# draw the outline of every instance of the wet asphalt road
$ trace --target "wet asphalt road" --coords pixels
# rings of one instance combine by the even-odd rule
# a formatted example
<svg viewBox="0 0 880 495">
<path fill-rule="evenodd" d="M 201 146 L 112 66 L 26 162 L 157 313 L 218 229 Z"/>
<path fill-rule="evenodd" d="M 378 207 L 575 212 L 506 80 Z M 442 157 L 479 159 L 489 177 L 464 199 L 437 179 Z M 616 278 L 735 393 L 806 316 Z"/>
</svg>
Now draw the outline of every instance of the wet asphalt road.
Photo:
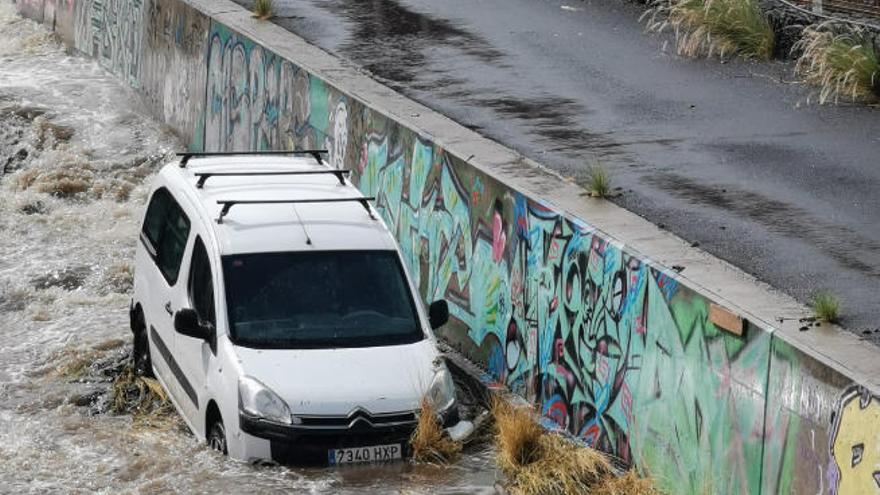
<svg viewBox="0 0 880 495">
<path fill-rule="evenodd" d="M 598 162 L 610 170 L 623 192 L 616 202 L 806 302 L 816 290 L 829 290 L 843 299 L 844 326 L 862 335 L 880 327 L 880 150 L 880 110 L 850 105 L 821 107 L 806 102 L 812 90 L 795 82 L 791 64 L 689 60 L 661 51 L 666 37 L 646 34 L 638 21 L 641 6 L 610 0 L 603 2 L 520 0 L 275 0 L 276 22 L 321 47 L 361 65 L 386 84 L 473 129 L 583 183 L 589 165 Z"/>
</svg>

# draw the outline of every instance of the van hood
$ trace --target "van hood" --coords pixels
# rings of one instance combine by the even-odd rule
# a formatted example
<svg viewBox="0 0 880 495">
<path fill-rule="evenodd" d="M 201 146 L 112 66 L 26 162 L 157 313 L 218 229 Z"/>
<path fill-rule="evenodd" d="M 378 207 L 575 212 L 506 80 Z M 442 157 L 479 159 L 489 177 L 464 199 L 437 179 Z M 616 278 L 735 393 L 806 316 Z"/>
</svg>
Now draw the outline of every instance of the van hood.
<svg viewBox="0 0 880 495">
<path fill-rule="evenodd" d="M 258 349 L 234 347 L 242 368 L 242 374 L 257 379 L 285 400 L 293 414 L 346 415 L 359 407 L 373 414 L 416 410 L 423 395 L 428 389 L 439 364 L 435 364 L 439 355 L 432 340 L 426 339 L 412 344 L 382 347 L 327 349 Z"/>
</svg>

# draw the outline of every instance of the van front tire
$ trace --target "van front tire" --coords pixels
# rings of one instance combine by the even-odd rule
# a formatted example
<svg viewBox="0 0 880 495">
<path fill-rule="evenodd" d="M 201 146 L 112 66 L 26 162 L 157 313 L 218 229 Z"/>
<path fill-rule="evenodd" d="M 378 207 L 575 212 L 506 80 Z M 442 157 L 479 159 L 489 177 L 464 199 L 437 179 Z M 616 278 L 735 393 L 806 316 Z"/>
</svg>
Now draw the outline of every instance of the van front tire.
<svg viewBox="0 0 880 495">
<path fill-rule="evenodd" d="M 211 425 L 208 431 L 207 441 L 208 445 L 211 449 L 223 454 L 224 455 L 228 455 L 228 451 L 226 439 L 225 428 L 221 419 L 216 419 Z"/>
</svg>

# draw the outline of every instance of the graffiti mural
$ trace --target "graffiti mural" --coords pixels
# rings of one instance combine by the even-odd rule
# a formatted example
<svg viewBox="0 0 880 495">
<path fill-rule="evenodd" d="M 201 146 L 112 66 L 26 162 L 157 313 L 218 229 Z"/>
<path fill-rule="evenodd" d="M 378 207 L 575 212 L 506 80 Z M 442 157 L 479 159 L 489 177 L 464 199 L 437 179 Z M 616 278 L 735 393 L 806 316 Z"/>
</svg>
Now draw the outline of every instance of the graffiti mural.
<svg viewBox="0 0 880 495">
<path fill-rule="evenodd" d="M 227 28 L 215 24 L 208 43 L 207 64 L 207 93 L 204 147 L 213 150 L 280 149 L 296 146 L 327 148 L 330 152 L 330 162 L 336 166 L 343 166 L 348 146 L 349 109 L 345 98 L 332 98 L 324 84 L 298 67 L 244 38 L 235 36 Z"/>
<path fill-rule="evenodd" d="M 139 86 L 145 22 L 145 0 L 84 0 L 75 4 L 74 47 L 96 58 L 103 66 L 126 79 L 128 83 L 135 87 Z"/>
<path fill-rule="evenodd" d="M 830 452 L 835 464 L 828 471 L 833 474 L 831 487 L 836 489 L 835 493 L 842 495 L 874 493 L 880 492 L 880 400 L 863 387 L 853 386 L 842 395 L 834 422 L 830 446 Z"/>
<path fill-rule="evenodd" d="M 154 112 L 169 125 L 179 130 L 181 137 L 195 149 L 202 149 L 204 106 L 205 102 L 206 68 L 204 61 L 204 50 L 211 21 L 191 6 L 175 0 L 150 0 L 147 7 L 148 25 L 145 41 L 147 48 L 144 53 L 140 88 Z"/>
</svg>

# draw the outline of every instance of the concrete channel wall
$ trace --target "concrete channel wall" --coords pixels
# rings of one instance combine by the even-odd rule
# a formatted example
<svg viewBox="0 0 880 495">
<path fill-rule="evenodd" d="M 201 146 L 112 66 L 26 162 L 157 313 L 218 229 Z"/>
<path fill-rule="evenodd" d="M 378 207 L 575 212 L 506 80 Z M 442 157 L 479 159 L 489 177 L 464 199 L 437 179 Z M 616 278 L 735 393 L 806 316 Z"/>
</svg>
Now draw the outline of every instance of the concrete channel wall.
<svg viewBox="0 0 880 495">
<path fill-rule="evenodd" d="M 224 0 L 19 0 L 19 11 L 54 28 L 67 45 L 91 56 L 139 91 L 155 114 L 179 132 L 194 150 L 328 148 L 332 165 L 349 168 L 363 193 L 377 196 L 376 206 L 396 235 L 425 301 L 446 298 L 453 317 L 440 336 L 487 371 L 487 376 L 535 403 L 549 421 L 653 475 L 670 493 L 874 493 L 880 483 L 880 406 L 876 349 L 830 326 L 802 328 L 807 309 L 634 215 L 601 200 L 586 197 L 580 189 L 516 154 L 381 86 L 354 68 L 270 23 L 256 21 L 239 6 Z"/>
</svg>

